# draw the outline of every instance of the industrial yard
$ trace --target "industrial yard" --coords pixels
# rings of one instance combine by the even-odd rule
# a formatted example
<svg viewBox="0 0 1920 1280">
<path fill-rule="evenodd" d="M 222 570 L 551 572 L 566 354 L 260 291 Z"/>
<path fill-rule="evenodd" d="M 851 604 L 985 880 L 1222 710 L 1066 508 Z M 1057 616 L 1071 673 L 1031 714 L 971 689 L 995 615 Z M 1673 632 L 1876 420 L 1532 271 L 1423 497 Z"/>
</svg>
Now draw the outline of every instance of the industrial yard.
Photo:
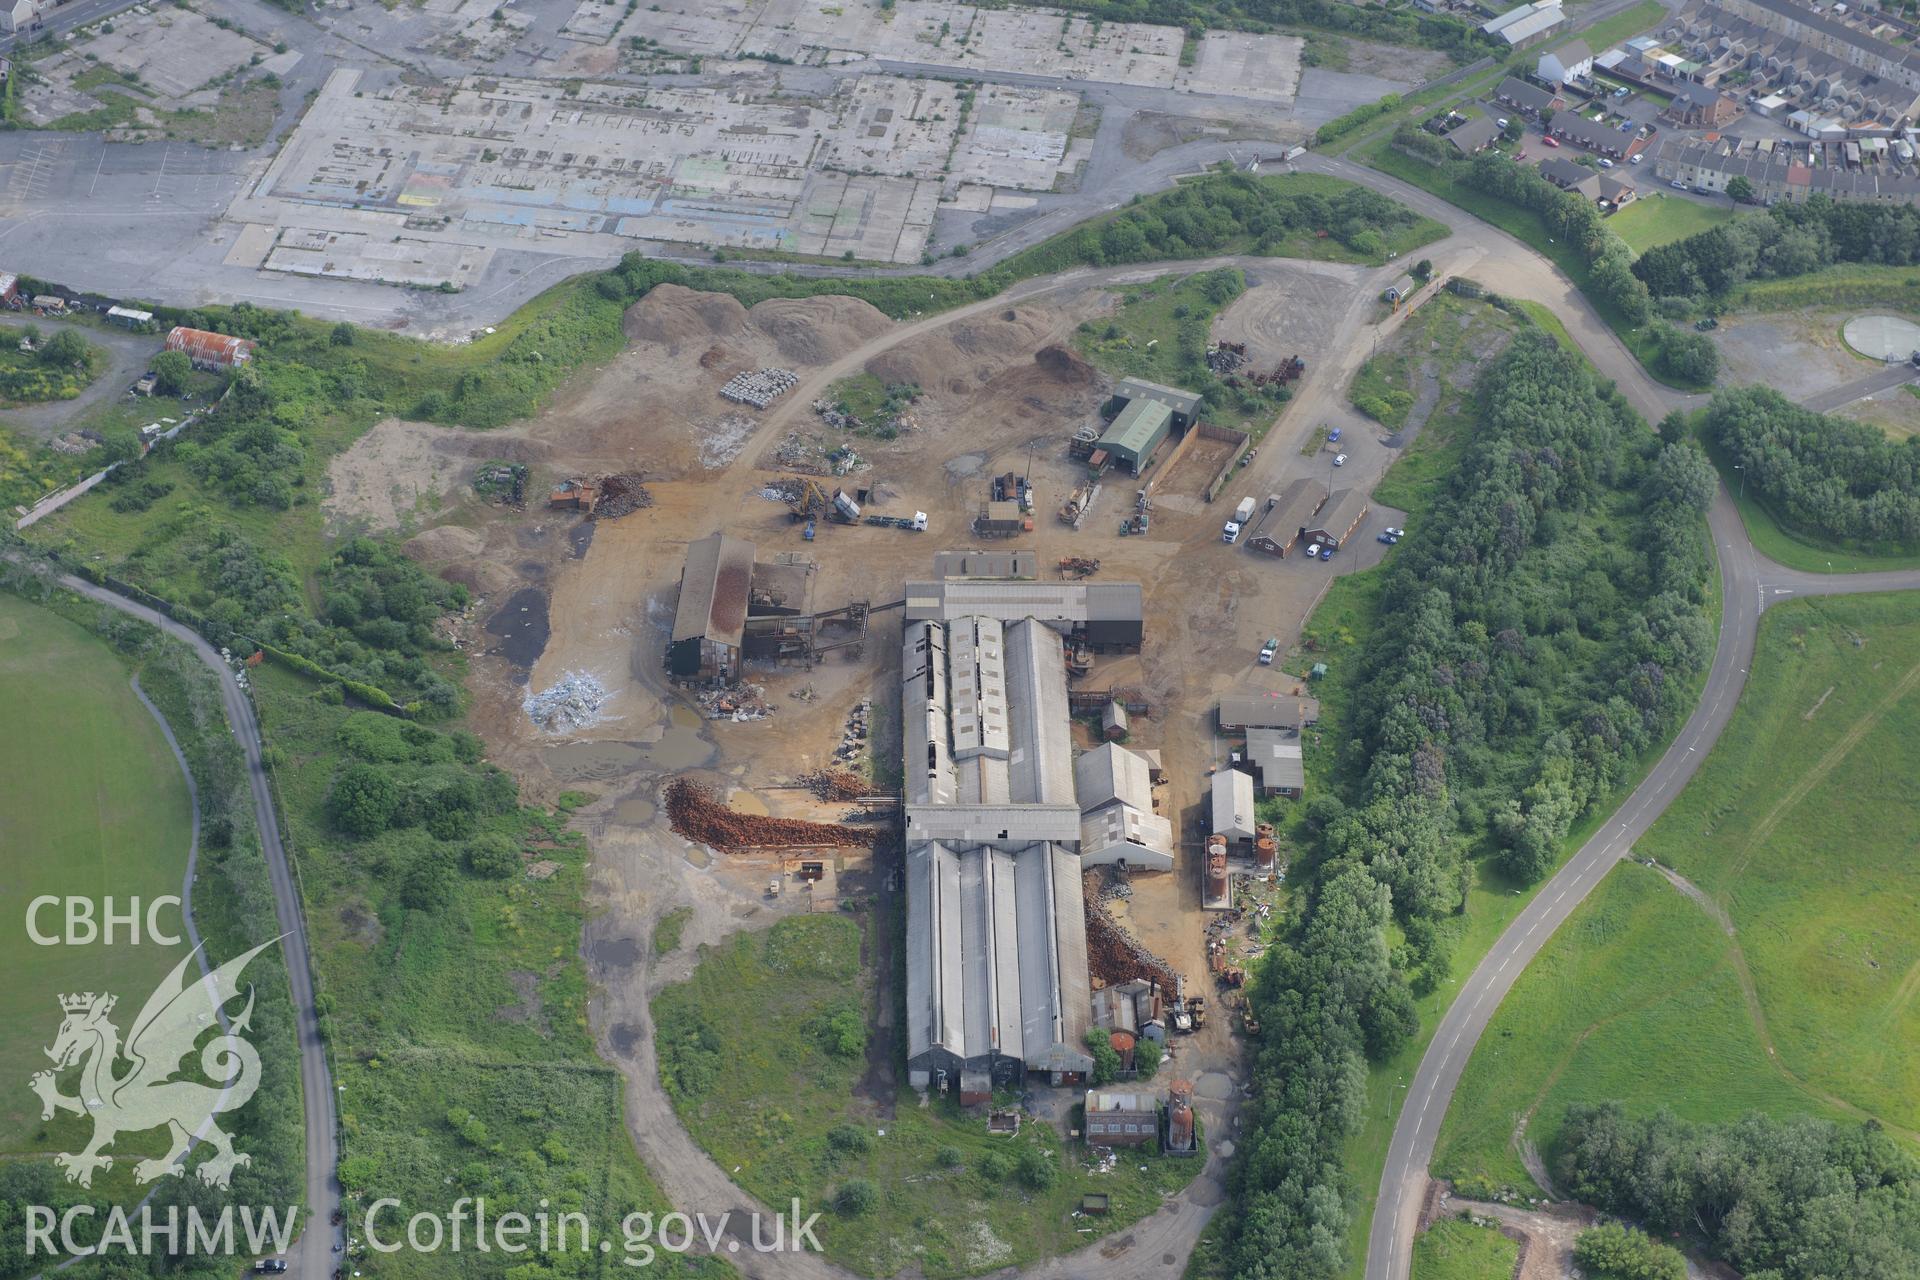
<svg viewBox="0 0 1920 1280">
<path fill-rule="evenodd" d="M 605 992 L 595 1016 L 604 1052 L 627 1071 L 634 1138 L 656 1166 L 687 1170 L 674 1194 L 701 1195 L 715 1156 L 738 1149 L 718 1115 L 665 1093 L 645 1036 L 657 994 L 699 971 L 677 952 L 636 973 L 623 946 L 671 910 L 691 911 L 687 936 L 706 943 L 794 915 L 849 912 L 902 963 L 862 967 L 870 1063 L 838 1110 L 880 1129 L 917 1087 L 957 1110 L 939 1124 L 968 1126 L 1023 1095 L 1028 1129 L 1069 1139 L 1093 1097 L 1091 1030 L 1131 1057 L 1148 1038 L 1167 1054 L 1154 1077 L 1095 1091 L 1127 1146 L 1148 1126 L 1163 1144 L 1175 1081 L 1209 1140 L 1163 1194 L 1214 1204 L 1244 1077 L 1242 983 L 1284 889 L 1287 849 L 1264 823 L 1304 790 L 1303 755 L 1316 741 L 1306 669 L 1284 655 L 1333 575 L 1379 561 L 1374 533 L 1398 515 L 1323 494 L 1327 462 L 1299 451 L 1353 361 L 1322 357 L 1347 320 L 1330 302 L 1375 272 L 1336 264 L 1271 262 L 1260 267 L 1258 296 L 1215 322 L 1237 368 L 1286 370 L 1300 392 L 1261 459 L 1290 486 L 1249 525 L 1269 531 L 1298 517 L 1284 550 L 1221 545 L 1246 444 L 1210 438 L 1189 392 L 1105 373 L 1073 349 L 1075 333 L 1124 305 L 1119 287 L 1097 278 L 903 323 L 839 296 L 758 303 L 660 285 L 626 314 L 627 350 L 533 419 L 474 439 L 429 432 L 424 457 L 378 430 L 337 460 L 329 516 L 346 520 L 345 503 L 398 514 L 411 553 L 476 593 L 459 638 L 473 665 L 471 722 L 534 796 L 580 795 L 598 867 L 587 953 Z M 915 389 L 909 426 L 890 439 L 837 424 L 817 406 L 852 376 Z M 1076 1216 L 1049 1252 L 1126 1223 L 1148 1206 L 1116 1181 L 1107 1219 Z M 841 1239 L 882 1271 L 899 1266 L 901 1241 L 878 1220 Z M 911 696 L 934 632 L 942 690 L 937 720 Z M 647 503 L 601 519 L 608 476 L 643 480 Z M 1157 1214 L 1132 1231 L 1181 1250 L 1198 1221 Z M 976 1241 L 942 1275 L 1030 1254 Z M 1364 488 L 1393 455 L 1356 443 L 1352 481 Z M 1069 1177 L 1099 1186 L 1101 1157 L 1069 1141 Z M 435 493 L 409 509 L 346 475 Z M 1005 913 L 998 952 L 956 940 Z M 786 1194 L 788 1174 L 737 1175 L 759 1195 Z M 1314 539 L 1347 547 L 1333 564 L 1291 552 Z M 1360 513 L 1344 528 L 1315 530 L 1336 505 Z M 914 779 L 930 748 L 955 772 Z M 1112 438 L 1117 442 L 1091 472 L 1086 442 Z M 1002 684 L 971 673 L 988 659 L 1006 665 Z"/>
</svg>

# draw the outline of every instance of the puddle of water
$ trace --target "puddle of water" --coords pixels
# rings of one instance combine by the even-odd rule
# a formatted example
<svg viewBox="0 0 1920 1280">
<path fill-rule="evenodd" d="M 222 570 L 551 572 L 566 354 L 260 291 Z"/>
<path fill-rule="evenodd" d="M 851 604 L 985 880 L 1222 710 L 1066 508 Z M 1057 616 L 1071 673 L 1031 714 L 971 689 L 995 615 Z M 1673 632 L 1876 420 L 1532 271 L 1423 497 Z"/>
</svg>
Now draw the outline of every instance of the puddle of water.
<svg viewBox="0 0 1920 1280">
<path fill-rule="evenodd" d="M 647 761 L 657 767 L 670 770 L 685 770 L 703 765 L 710 761 L 715 749 L 698 735 L 696 730 L 677 724 L 665 732 L 658 741 L 642 748 Z"/>
<path fill-rule="evenodd" d="M 632 968 L 638 961 L 641 954 L 639 943 L 634 938 L 617 938 L 594 943 L 589 949 L 590 958 L 596 963 L 619 969 Z"/>
<path fill-rule="evenodd" d="M 621 823 L 643 827 L 652 821 L 657 811 L 655 805 L 650 801 L 642 797 L 631 797 L 618 803 L 613 810 L 614 820 Z"/>
<path fill-rule="evenodd" d="M 642 1032 L 639 1026 L 629 1023 L 616 1023 L 609 1030 L 609 1038 L 616 1050 L 623 1055 L 629 1055 L 640 1042 L 642 1038 Z"/>
<path fill-rule="evenodd" d="M 699 713 L 692 708 L 682 705 L 674 705 L 670 711 L 670 721 L 673 727 L 697 730 L 703 726 L 703 720 Z"/>
<path fill-rule="evenodd" d="M 525 587 L 516 592 L 485 622 L 486 633 L 502 638 L 501 651 L 510 663 L 524 670 L 531 668 L 540 656 L 549 638 L 548 596 L 543 588 Z"/>
<path fill-rule="evenodd" d="M 584 521 L 568 532 L 568 537 L 573 559 L 577 560 L 584 559 L 592 542 L 597 525 L 591 521 Z"/>
<path fill-rule="evenodd" d="M 685 855 L 686 859 L 694 867 L 705 868 L 711 865 L 712 859 L 705 846 L 694 844 L 688 844 Z"/>
<path fill-rule="evenodd" d="M 543 759 L 556 777 L 564 781 L 610 780 L 621 777 L 645 766 L 648 759 L 639 745 L 626 742 L 574 742 L 547 747 L 543 753 Z"/>
<path fill-rule="evenodd" d="M 730 795 L 728 802 L 731 807 L 741 813 L 767 817 L 769 811 L 766 802 L 755 793 L 742 789 L 737 789 Z"/>
</svg>

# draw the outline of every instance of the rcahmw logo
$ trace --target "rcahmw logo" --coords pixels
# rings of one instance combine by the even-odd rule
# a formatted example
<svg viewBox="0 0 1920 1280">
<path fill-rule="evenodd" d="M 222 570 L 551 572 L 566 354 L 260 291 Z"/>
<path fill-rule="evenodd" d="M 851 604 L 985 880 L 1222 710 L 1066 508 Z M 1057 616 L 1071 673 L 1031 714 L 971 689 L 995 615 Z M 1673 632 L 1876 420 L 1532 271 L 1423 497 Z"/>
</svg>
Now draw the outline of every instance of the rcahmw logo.
<svg viewBox="0 0 1920 1280">
<path fill-rule="evenodd" d="M 68 1181 L 90 1188 L 96 1170 L 111 1169 L 115 1157 L 102 1153 L 120 1136 L 165 1127 L 172 1142 L 164 1156 L 139 1161 L 133 1171 L 139 1184 L 186 1173 L 189 1150 L 197 1140 L 214 1149 L 195 1169 L 202 1183 L 226 1189 L 235 1168 L 252 1162 L 213 1121 L 218 1113 L 235 1111 L 251 1100 L 260 1080 L 259 1054 L 240 1034 L 249 1030 L 254 990 L 248 986 L 245 1007 L 229 1022 L 224 1010 L 239 994 L 239 976 L 249 962 L 278 938 L 254 948 L 191 983 L 183 977 L 199 951 L 188 954 L 149 997 L 124 1038 L 110 1017 L 118 1000 L 113 994 L 89 992 L 59 996 L 63 1018 L 53 1044 L 43 1051 L 55 1066 L 32 1075 L 28 1085 L 42 1100 L 42 1121 L 62 1111 L 93 1119 L 93 1135 L 82 1151 L 54 1157 Z M 179 1078 L 182 1060 L 196 1051 L 208 1083 Z M 62 1093 L 60 1080 L 70 1072 L 77 1094 Z M 130 1064 L 123 1073 L 114 1074 L 122 1059 Z"/>
<path fill-rule="evenodd" d="M 224 1206 L 211 1220 L 194 1205 L 183 1211 L 175 1204 L 158 1213 L 151 1205 L 141 1205 L 132 1214 L 117 1204 L 106 1211 L 103 1231 L 92 1244 L 75 1237 L 80 1220 L 100 1217 L 100 1210 L 92 1204 L 80 1204 L 59 1213 L 49 1206 L 26 1205 L 26 1251 L 28 1255 L 102 1256 L 117 1252 L 128 1256 L 187 1255 L 219 1256 L 235 1254 L 235 1206 Z M 249 1205 L 237 1209 L 244 1253 L 252 1255 L 284 1253 L 293 1239 L 297 1208 L 255 1210 Z"/>
</svg>

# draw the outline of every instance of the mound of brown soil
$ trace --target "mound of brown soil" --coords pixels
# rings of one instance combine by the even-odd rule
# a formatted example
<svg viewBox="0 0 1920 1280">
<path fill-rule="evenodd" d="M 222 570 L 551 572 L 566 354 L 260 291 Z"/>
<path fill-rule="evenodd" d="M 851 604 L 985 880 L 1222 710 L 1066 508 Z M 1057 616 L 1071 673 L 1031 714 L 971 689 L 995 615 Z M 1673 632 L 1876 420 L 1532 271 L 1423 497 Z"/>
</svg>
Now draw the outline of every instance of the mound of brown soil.
<svg viewBox="0 0 1920 1280">
<path fill-rule="evenodd" d="M 676 353 L 683 343 L 706 345 L 717 339 L 736 335 L 747 323 L 748 311 L 731 295 L 694 291 L 678 285 L 662 284 L 656 286 L 626 312 L 623 331 L 629 342 L 647 342 L 665 345 Z"/>
<path fill-rule="evenodd" d="M 1042 344 L 1048 327 L 1039 313 L 1024 309 L 1009 309 L 988 316 L 963 320 L 928 333 L 875 357 L 864 366 L 867 372 L 887 383 L 912 383 L 930 391 L 965 394 L 984 383 L 1008 365 L 1028 360 Z"/>
<path fill-rule="evenodd" d="M 444 525 L 425 530 L 406 542 L 402 549 L 412 558 L 428 563 L 433 563 L 467 558 L 478 554 L 484 547 L 484 535 L 473 529 L 451 525 Z"/>
<path fill-rule="evenodd" d="M 1065 346 L 1056 343 L 1041 349 L 1034 357 L 1035 364 L 1044 372 L 1056 380 L 1071 386 L 1080 387 L 1093 385 L 1097 377 L 1097 371 L 1089 362 Z"/>
<path fill-rule="evenodd" d="M 757 304 L 746 313 L 755 326 L 775 343 L 782 358 L 791 364 L 812 365 L 826 364 L 845 355 L 887 331 L 894 323 L 883 313 L 861 300 L 837 294 L 806 299 L 768 299 Z"/>
</svg>

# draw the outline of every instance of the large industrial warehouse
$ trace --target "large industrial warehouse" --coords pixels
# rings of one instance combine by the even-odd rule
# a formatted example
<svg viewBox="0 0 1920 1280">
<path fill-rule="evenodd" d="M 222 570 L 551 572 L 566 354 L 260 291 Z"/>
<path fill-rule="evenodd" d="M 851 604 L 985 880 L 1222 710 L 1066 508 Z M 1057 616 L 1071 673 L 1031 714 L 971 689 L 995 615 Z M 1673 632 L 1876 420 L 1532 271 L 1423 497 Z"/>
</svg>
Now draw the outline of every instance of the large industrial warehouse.
<svg viewBox="0 0 1920 1280">
<path fill-rule="evenodd" d="M 908 1068 L 915 1088 L 955 1088 L 967 1102 L 1040 1072 L 1055 1084 L 1083 1077 L 1093 1068 L 1084 1041 L 1091 1014 L 1081 863 L 1082 806 L 1076 792 L 1063 632 L 1083 642 L 1130 648 L 1139 646 L 1138 584 L 1102 584 L 1118 590 L 1096 591 L 1018 581 L 909 583 L 902 653 L 902 709 L 906 826 Z"/>
</svg>

